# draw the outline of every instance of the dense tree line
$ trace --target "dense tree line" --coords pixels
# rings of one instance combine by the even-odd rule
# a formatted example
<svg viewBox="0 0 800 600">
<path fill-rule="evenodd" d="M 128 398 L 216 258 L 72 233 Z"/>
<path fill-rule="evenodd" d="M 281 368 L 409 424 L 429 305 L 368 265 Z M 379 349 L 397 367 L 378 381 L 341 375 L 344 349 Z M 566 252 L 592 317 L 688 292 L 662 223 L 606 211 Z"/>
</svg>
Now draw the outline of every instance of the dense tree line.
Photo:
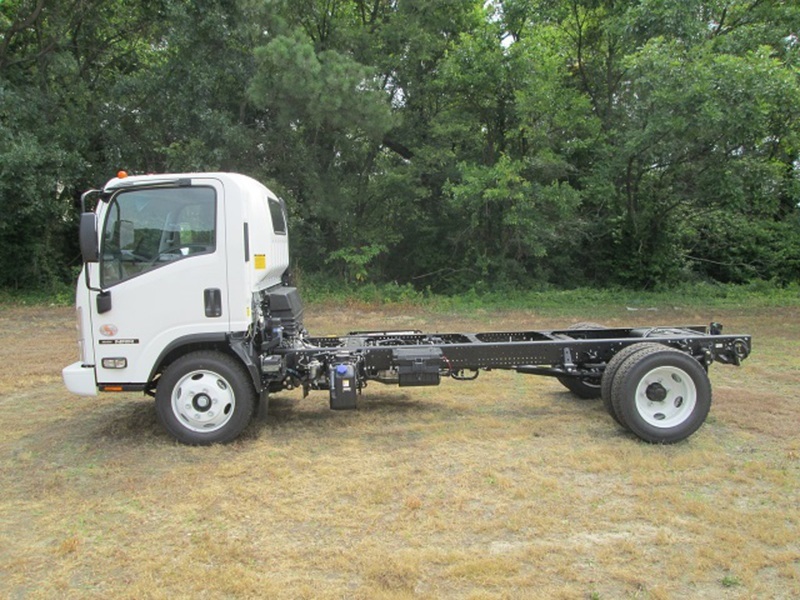
<svg viewBox="0 0 800 600">
<path fill-rule="evenodd" d="M 800 279 L 800 4 L 790 0 L 495 0 L 35 0 L 3 0 L 0 17 L 0 286 L 26 288 L 69 279 L 79 261 L 76 245 L 77 197 L 123 168 L 131 172 L 232 170 L 258 177 L 286 199 L 291 213 L 294 257 L 302 270 L 331 272 L 346 280 L 396 281 L 443 291 L 538 284 L 654 286 L 692 277 L 737 282 L 759 278 L 785 282 Z"/>
</svg>

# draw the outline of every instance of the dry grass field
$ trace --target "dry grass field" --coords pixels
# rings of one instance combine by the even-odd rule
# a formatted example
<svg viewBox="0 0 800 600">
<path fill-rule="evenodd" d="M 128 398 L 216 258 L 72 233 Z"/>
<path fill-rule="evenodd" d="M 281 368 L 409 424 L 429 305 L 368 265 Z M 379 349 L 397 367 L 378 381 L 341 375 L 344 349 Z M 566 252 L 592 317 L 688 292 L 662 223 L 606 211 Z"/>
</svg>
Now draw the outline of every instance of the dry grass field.
<svg viewBox="0 0 800 600">
<path fill-rule="evenodd" d="M 558 327 L 587 320 L 619 325 L 725 323 L 726 332 L 743 331 L 754 335 L 754 353 L 742 368 L 713 365 L 714 402 L 707 424 L 688 441 L 672 446 L 648 446 L 619 429 L 597 401 L 576 400 L 554 380 L 500 372 L 485 373 L 475 382 L 444 381 L 440 387 L 408 390 L 371 384 L 354 412 L 330 412 L 326 394 L 281 393 L 272 398 L 267 420 L 254 422 L 240 441 L 224 447 L 196 448 L 176 445 L 159 427 L 152 402 L 137 394 L 78 398 L 65 392 L 59 369 L 75 359 L 73 312 L 67 308 L 0 306 L 0 416 L 0 598 L 314 598 L 327 599 L 486 598 L 800 598 L 800 400 L 800 307 L 706 312 L 695 309 L 628 312 L 624 306 L 604 308 L 599 314 L 543 315 L 536 312 L 490 312 L 467 315 L 432 314 L 416 308 L 308 306 L 306 324 L 313 334 L 342 333 L 358 328 L 387 327 L 447 331 Z"/>
</svg>

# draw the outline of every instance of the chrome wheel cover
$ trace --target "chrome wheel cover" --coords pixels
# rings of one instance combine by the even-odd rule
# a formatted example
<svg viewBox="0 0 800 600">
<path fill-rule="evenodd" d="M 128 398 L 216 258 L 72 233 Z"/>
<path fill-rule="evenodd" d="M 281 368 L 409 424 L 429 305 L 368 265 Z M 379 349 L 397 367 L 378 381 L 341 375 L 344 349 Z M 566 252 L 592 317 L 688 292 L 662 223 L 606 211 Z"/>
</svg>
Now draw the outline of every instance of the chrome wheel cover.
<svg viewBox="0 0 800 600">
<path fill-rule="evenodd" d="M 225 426 L 233 416 L 236 402 L 234 392 L 228 381 L 217 373 L 206 370 L 194 370 L 183 376 L 173 388 L 171 396 L 171 406 L 174 415 L 181 425 L 192 431 L 203 433 L 214 432 Z"/>
</svg>

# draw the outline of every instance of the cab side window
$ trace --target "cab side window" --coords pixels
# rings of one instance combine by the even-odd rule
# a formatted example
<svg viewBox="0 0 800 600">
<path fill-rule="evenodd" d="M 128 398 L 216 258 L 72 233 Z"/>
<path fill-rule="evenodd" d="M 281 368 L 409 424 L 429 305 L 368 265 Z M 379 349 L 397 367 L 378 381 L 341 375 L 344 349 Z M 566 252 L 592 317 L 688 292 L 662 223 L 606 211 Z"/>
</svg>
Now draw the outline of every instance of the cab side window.
<svg viewBox="0 0 800 600">
<path fill-rule="evenodd" d="M 287 231 L 286 223 L 282 203 L 274 198 L 269 198 L 268 202 L 274 233 L 281 235 L 286 235 Z"/>
</svg>

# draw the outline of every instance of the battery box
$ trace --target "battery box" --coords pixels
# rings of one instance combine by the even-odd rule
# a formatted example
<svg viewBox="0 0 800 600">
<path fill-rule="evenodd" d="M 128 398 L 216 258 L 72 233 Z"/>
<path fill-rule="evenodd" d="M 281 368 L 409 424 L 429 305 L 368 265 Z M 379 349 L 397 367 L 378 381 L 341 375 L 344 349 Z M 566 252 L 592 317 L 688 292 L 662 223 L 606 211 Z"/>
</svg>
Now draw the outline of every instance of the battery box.
<svg viewBox="0 0 800 600">
<path fill-rule="evenodd" d="M 393 350 L 393 363 L 398 373 L 398 382 L 400 387 L 421 386 L 434 386 L 440 384 L 440 371 L 443 359 L 442 349 L 435 347 L 429 348 L 397 348 Z"/>
</svg>

